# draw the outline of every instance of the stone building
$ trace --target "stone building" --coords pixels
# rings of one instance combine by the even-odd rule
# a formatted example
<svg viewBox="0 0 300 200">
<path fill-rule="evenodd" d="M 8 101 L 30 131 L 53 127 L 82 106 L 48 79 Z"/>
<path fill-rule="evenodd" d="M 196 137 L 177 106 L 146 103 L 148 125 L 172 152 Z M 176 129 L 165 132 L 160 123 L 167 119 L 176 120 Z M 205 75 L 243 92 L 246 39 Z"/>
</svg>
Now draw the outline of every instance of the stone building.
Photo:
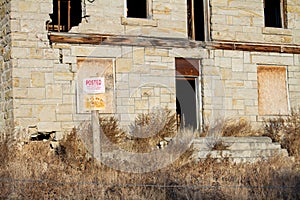
<svg viewBox="0 0 300 200">
<path fill-rule="evenodd" d="M 300 105 L 300 2 L 292 0 L 205 0 L 201 1 L 191 0 L 117 0 L 110 1 L 95 0 L 0 0 L 0 54 L 1 84 L 0 101 L 1 105 L 0 124 L 3 130 L 12 130 L 36 127 L 39 132 L 54 132 L 59 136 L 91 117 L 90 111 L 96 107 L 101 115 L 115 115 L 123 126 L 130 124 L 138 113 L 143 113 L 159 108 L 168 108 L 176 111 L 182 122 L 195 128 L 199 128 L 216 120 L 231 117 L 242 117 L 253 122 L 260 122 L 264 117 L 290 113 L 291 109 Z"/>
</svg>

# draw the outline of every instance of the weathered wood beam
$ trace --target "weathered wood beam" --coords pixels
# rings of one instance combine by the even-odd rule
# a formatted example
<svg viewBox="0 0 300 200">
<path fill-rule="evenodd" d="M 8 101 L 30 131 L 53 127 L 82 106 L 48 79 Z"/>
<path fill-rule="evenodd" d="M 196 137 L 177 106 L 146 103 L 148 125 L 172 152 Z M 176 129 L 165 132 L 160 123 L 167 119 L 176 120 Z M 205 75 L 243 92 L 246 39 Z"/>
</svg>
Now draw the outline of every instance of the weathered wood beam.
<svg viewBox="0 0 300 200">
<path fill-rule="evenodd" d="M 195 42 L 187 39 L 177 38 L 158 38 L 152 37 L 130 36 L 104 35 L 100 34 L 85 34 L 65 33 L 49 32 L 49 38 L 50 42 L 55 43 L 62 43 L 85 44 L 96 44 L 119 45 L 142 46 L 158 46 L 170 48 L 174 47 L 183 48 L 192 48 L 204 46 L 201 42 Z"/>
<path fill-rule="evenodd" d="M 268 44 L 258 43 L 247 43 L 229 42 L 213 42 L 209 45 L 211 45 L 212 49 L 234 50 L 245 51 L 267 52 L 287 53 L 289 53 L 300 54 L 300 46 L 296 45 L 285 45 L 287 44 L 277 45 Z"/>
<path fill-rule="evenodd" d="M 271 44 L 255 43 L 227 42 L 220 41 L 204 42 L 194 41 L 183 38 L 160 38 L 156 37 L 134 36 L 122 36 L 118 35 L 98 34 L 85 34 L 71 33 L 53 32 L 49 32 L 49 39 L 51 43 L 66 43 L 77 44 L 114 45 L 144 46 L 156 46 L 166 48 L 201 48 L 214 49 L 231 50 L 248 51 L 267 52 L 290 53 L 300 54 L 300 45 L 291 45 L 281 44 L 275 45 Z"/>
<path fill-rule="evenodd" d="M 52 32 L 48 34 L 50 42 L 55 43 L 63 43 L 80 44 L 99 44 L 106 40 L 109 35 L 95 34 L 80 34 L 66 33 L 62 33 Z"/>
</svg>

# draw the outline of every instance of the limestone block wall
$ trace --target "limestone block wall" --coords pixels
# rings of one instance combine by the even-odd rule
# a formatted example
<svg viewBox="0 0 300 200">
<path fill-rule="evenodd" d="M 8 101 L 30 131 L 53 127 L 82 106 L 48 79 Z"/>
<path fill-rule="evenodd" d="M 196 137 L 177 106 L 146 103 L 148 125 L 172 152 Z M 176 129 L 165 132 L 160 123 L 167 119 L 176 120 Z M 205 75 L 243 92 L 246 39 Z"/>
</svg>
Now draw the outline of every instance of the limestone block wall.
<svg viewBox="0 0 300 200">
<path fill-rule="evenodd" d="M 70 101 L 70 91 L 74 90 L 72 79 L 72 73 L 70 73 L 68 64 L 63 64 L 60 56 L 63 52 L 67 54 L 69 50 L 61 49 L 53 49 L 50 46 L 45 27 L 45 22 L 49 19 L 49 15 L 52 11 L 52 1 L 44 0 L 39 1 L 29 0 L 11 0 L 11 7 L 10 19 L 11 29 L 11 61 L 12 65 L 13 99 L 14 104 L 13 110 L 15 127 L 26 129 L 31 126 L 37 126 L 39 130 L 46 132 L 59 131 L 63 131 L 65 127 L 69 129 L 68 123 L 71 119 L 67 122 L 64 120 L 67 118 L 73 102 Z"/>
<path fill-rule="evenodd" d="M 10 36 L 11 30 L 10 18 L 9 16 L 11 12 L 11 1 L 7 0 L 1 0 L 0 3 L 0 61 L 0 106 L 0 132 L 5 131 L 4 132 L 13 126 L 13 111 L 12 88 L 12 64 L 10 60 L 11 52 L 11 34 Z"/>
<path fill-rule="evenodd" d="M 289 110 L 300 107 L 299 68 L 299 54 L 262 53 L 260 52 L 235 51 L 225 50 L 215 50 L 210 53 L 210 59 L 203 66 L 203 116 L 205 123 L 211 123 L 228 118 L 243 117 L 253 122 L 258 122 L 263 120 L 263 118 L 274 117 L 274 115 L 260 115 L 258 109 L 259 104 L 258 99 L 258 92 L 259 88 L 258 83 L 258 77 L 257 68 L 260 66 L 269 66 L 286 67 L 287 78 L 286 78 L 288 106 Z"/>
<path fill-rule="evenodd" d="M 210 0 L 211 14 L 211 34 L 212 40 L 221 40 L 245 42 L 261 42 L 266 43 L 289 44 L 300 44 L 299 36 L 300 28 L 299 17 L 300 3 L 299 1 L 287 0 L 287 28 L 273 28 L 264 26 L 264 5 L 262 0 L 231 1 L 223 0 Z"/>
<path fill-rule="evenodd" d="M 199 97 L 201 104 L 197 111 L 204 121 L 209 123 L 217 119 L 235 116 L 243 116 L 253 121 L 262 120 L 258 113 L 258 97 L 257 66 L 264 65 L 285 66 L 287 70 L 288 93 L 290 108 L 300 105 L 299 71 L 300 59 L 299 54 L 290 54 L 206 49 L 201 47 L 191 48 L 178 48 L 153 46 L 109 45 L 76 44 L 56 43 L 50 44 L 45 25 L 46 21 L 50 19 L 49 15 L 52 11 L 52 1 L 46 0 L 35 1 L 31 0 L 2 0 L 0 9 L 1 45 L 0 67 L 1 71 L 1 125 L 5 124 L 22 128 L 35 127 L 41 132 L 55 132 L 59 135 L 69 131 L 83 121 L 90 120 L 90 115 L 86 113 L 78 113 L 77 90 L 79 68 L 78 58 L 108 58 L 113 61 L 114 79 L 114 96 L 115 106 L 112 113 L 120 120 L 121 125 L 125 127 L 133 121 L 137 114 L 148 112 L 157 107 L 175 109 L 176 103 L 175 78 L 175 57 L 192 58 L 198 58 L 201 62 L 201 78 L 198 79 L 200 87 Z M 128 19 L 124 17 L 124 1 L 95 1 L 91 3 L 86 2 L 86 17 L 78 27 L 74 27 L 70 32 L 91 33 L 103 33 L 186 38 L 186 2 L 182 0 L 173 2 L 153 1 L 153 18 L 149 20 Z M 299 36 L 299 27 L 297 9 L 299 7 L 297 1 L 292 1 L 288 7 L 289 25 L 288 29 L 267 29 L 263 27 L 262 2 L 258 1 L 245 2 L 233 1 L 211 0 L 212 19 L 212 39 L 217 40 L 229 40 L 236 41 L 298 44 Z"/>
<path fill-rule="evenodd" d="M 175 111 L 176 102 L 175 81 L 174 77 L 175 73 L 174 57 L 172 57 L 170 50 L 156 47 L 144 47 L 122 46 L 110 46 L 102 45 L 97 47 L 93 47 L 85 45 L 75 45 L 71 47 L 70 56 L 64 58 L 65 61 L 72 65 L 74 76 L 74 81 L 78 82 L 77 76 L 80 70 L 76 62 L 77 58 L 85 59 L 94 58 L 110 58 L 114 61 L 115 87 L 114 98 L 109 100 L 116 102 L 113 112 L 105 113 L 100 112 L 102 116 L 112 115 L 119 119 L 121 126 L 126 129 L 134 120 L 138 114 L 147 113 L 153 110 L 168 108 Z M 84 120 L 90 120 L 90 114 L 78 113 L 77 114 L 74 109 L 73 118 L 74 122 L 78 124 Z"/>
<path fill-rule="evenodd" d="M 124 0 L 117 0 L 113 1 L 95 1 L 92 3 L 85 1 L 83 12 L 86 17 L 83 20 L 79 27 L 74 27 L 70 32 L 95 33 L 110 34 L 155 36 L 164 37 L 187 37 L 187 29 L 186 18 L 187 14 L 186 1 L 184 0 L 168 1 L 152 0 L 150 6 L 151 18 L 147 19 L 135 18 L 126 18 Z"/>
</svg>

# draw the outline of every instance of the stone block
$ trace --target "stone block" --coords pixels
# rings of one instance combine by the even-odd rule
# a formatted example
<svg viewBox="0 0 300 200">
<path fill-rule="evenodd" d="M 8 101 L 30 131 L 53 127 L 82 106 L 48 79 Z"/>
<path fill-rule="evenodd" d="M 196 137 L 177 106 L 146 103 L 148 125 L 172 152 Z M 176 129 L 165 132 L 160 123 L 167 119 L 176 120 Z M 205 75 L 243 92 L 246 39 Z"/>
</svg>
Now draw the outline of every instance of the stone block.
<svg viewBox="0 0 300 200">
<path fill-rule="evenodd" d="M 74 75 L 73 73 L 69 73 L 57 72 L 56 74 L 55 72 L 53 77 L 55 81 L 60 81 L 58 80 L 65 81 L 69 81 L 74 80 Z"/>
<path fill-rule="evenodd" d="M 28 49 L 26 48 L 18 47 L 14 47 L 16 48 L 12 48 L 11 51 L 11 57 L 14 58 L 27 58 L 28 56 Z"/>
<path fill-rule="evenodd" d="M 34 114 L 38 119 L 38 120 L 42 122 L 49 121 L 56 121 L 56 105 L 39 105 L 34 107 Z"/>
<path fill-rule="evenodd" d="M 156 47 L 152 47 L 150 48 L 146 48 L 145 51 L 145 55 L 150 56 L 158 56 L 165 57 L 169 56 L 169 51 L 164 49 L 154 48 Z"/>
<path fill-rule="evenodd" d="M 63 63 L 69 63 L 73 64 L 77 63 L 77 58 L 74 56 L 63 56 Z"/>
<path fill-rule="evenodd" d="M 44 57 L 43 50 L 41 49 L 35 48 L 31 48 L 30 47 L 29 52 L 27 56 L 28 58 L 41 59 Z"/>
<path fill-rule="evenodd" d="M 144 64 L 145 60 L 145 53 L 144 48 L 134 48 L 133 53 L 133 63 L 136 64 Z"/>
<path fill-rule="evenodd" d="M 130 72 L 132 68 L 133 63 L 132 59 L 128 58 L 117 58 L 116 61 L 116 72 L 119 73 Z"/>
<path fill-rule="evenodd" d="M 32 72 L 31 77 L 31 86 L 34 87 L 45 87 L 45 73 L 41 72 Z"/>
<path fill-rule="evenodd" d="M 38 122 L 37 126 L 39 131 L 42 132 L 46 132 L 61 131 L 62 129 L 61 122 L 58 122 L 51 121 L 47 122 Z"/>
<path fill-rule="evenodd" d="M 20 108 L 15 109 L 15 113 L 14 113 L 16 118 L 31 118 L 35 115 L 33 115 L 33 111 L 31 106 L 22 105 L 21 107 L 20 105 Z"/>
<path fill-rule="evenodd" d="M 71 104 L 58 104 L 56 107 L 56 113 L 59 114 L 71 114 L 73 113 L 75 109 L 75 105 Z"/>
<path fill-rule="evenodd" d="M 46 88 L 46 98 L 49 99 L 61 99 L 62 97 L 62 89 L 61 85 L 56 84 L 54 85 L 47 85 Z"/>
<path fill-rule="evenodd" d="M 45 97 L 45 88 L 28 88 L 27 91 L 28 89 L 28 94 L 27 98 L 38 99 L 44 99 Z"/>
<path fill-rule="evenodd" d="M 57 114 L 56 116 L 56 120 L 60 122 L 69 122 L 73 121 L 73 115 L 71 114 Z"/>
<path fill-rule="evenodd" d="M 135 109 L 138 110 L 148 110 L 149 108 L 149 101 L 147 100 L 135 100 Z"/>
</svg>

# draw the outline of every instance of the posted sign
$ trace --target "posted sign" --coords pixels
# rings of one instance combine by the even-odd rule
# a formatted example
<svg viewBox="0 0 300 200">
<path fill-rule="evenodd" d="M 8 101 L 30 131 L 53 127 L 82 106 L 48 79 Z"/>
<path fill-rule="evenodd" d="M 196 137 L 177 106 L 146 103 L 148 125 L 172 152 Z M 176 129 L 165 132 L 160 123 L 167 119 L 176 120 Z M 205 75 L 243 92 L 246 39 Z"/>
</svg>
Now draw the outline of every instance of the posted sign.
<svg viewBox="0 0 300 200">
<path fill-rule="evenodd" d="M 90 94 L 94 94 L 105 93 L 105 87 L 104 78 L 102 77 L 96 77 L 94 78 L 89 78 L 83 79 L 83 86 L 84 92 Z"/>
<path fill-rule="evenodd" d="M 105 95 L 103 94 L 96 94 L 94 95 L 85 95 L 85 100 L 84 98 L 85 104 L 85 109 L 90 110 L 104 110 L 105 108 Z"/>
<path fill-rule="evenodd" d="M 86 110 L 104 110 L 105 108 L 105 87 L 104 78 L 102 77 L 93 77 L 91 78 L 87 78 L 83 79 L 84 100 L 84 106 Z"/>
</svg>

